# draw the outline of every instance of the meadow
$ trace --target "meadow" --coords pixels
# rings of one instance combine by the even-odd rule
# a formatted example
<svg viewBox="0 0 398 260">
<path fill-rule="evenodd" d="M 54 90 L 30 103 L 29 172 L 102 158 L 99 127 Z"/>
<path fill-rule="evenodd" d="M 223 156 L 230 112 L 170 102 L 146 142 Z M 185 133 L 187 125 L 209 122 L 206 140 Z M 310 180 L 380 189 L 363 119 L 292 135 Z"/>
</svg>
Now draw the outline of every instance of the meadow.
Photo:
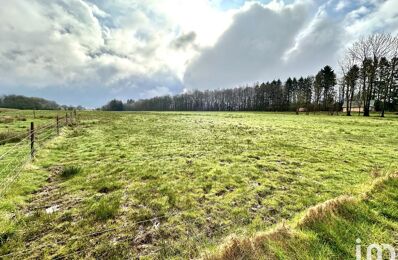
<svg viewBox="0 0 398 260">
<path fill-rule="evenodd" d="M 392 114 L 385 118 L 373 117 L 314 115 L 281 113 L 223 112 L 84 112 L 79 112 L 79 124 L 63 128 L 60 135 L 47 140 L 37 152 L 35 160 L 25 164 L 19 178 L 7 188 L 0 198 L 0 255 L 10 259 L 33 258 L 119 258 L 138 257 L 151 259 L 168 258 L 204 258 L 227 259 L 231 256 L 258 259 L 265 255 L 261 251 L 274 252 L 268 258 L 296 257 L 299 250 L 307 250 L 308 256 L 348 257 L 354 256 L 355 232 L 370 241 L 397 230 L 395 222 L 398 218 L 393 190 L 398 186 L 395 180 L 385 180 L 398 169 L 398 117 Z M 357 198 L 353 206 L 344 204 L 337 213 L 314 224 L 312 220 L 305 220 L 310 208 L 340 196 Z M 25 132 L 33 116 L 32 111 L 9 110 L 0 112 L 0 118 L 15 118 L 0 121 L 0 132 Z M 287 237 L 279 233 L 271 240 L 273 247 L 253 250 L 253 243 L 244 238 L 255 238 L 259 242 L 259 232 L 276 229 L 281 226 L 292 225 L 306 233 Z M 37 111 L 34 119 L 39 125 L 54 121 L 57 111 Z M 381 227 L 372 227 L 371 213 L 377 210 L 393 210 L 385 215 L 387 219 Z M 350 221 L 356 221 L 355 214 L 360 214 L 361 223 L 353 224 L 351 230 L 339 215 L 350 211 Z M 7 143 L 0 146 L 0 154 L 13 144 Z M 374 230 L 374 235 L 368 237 L 359 232 Z M 290 239 L 294 248 L 281 243 Z M 384 180 L 378 186 L 374 187 L 374 180 Z M 372 189 L 379 191 L 364 198 Z M 354 232 L 349 238 L 343 230 Z M 297 241 L 306 241 L 305 247 Z M 329 228 L 328 232 L 315 233 Z M 14 173 L 4 173 L 0 178 Z"/>
</svg>

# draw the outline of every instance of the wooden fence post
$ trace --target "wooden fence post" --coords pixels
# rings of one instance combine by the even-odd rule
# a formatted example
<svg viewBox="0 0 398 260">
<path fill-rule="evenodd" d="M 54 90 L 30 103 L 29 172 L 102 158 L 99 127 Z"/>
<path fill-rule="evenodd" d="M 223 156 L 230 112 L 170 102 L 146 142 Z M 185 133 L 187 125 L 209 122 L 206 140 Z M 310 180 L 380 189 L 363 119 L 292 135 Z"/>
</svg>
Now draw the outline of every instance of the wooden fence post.
<svg viewBox="0 0 398 260">
<path fill-rule="evenodd" d="M 59 137 L 59 117 L 57 114 L 56 121 L 57 134 Z"/>
<path fill-rule="evenodd" d="M 65 118 L 65 123 L 67 127 L 68 124 L 68 114 L 66 111 Z"/>
<path fill-rule="evenodd" d="M 35 140 L 34 123 L 35 122 L 31 122 L 30 129 L 30 138 L 31 154 L 31 158 L 33 161 L 35 154 L 35 150 L 34 146 Z"/>
<path fill-rule="evenodd" d="M 77 114 L 76 109 L 74 109 L 74 113 L 75 123 L 78 124 Z"/>
</svg>

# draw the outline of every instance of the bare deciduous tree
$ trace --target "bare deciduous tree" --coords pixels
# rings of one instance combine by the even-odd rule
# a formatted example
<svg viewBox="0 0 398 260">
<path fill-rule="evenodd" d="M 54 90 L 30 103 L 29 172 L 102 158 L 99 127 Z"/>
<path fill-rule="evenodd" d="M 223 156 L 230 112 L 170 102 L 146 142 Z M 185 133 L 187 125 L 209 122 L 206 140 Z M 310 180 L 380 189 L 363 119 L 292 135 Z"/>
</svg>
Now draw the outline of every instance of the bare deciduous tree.
<svg viewBox="0 0 398 260">
<path fill-rule="evenodd" d="M 389 60 L 393 60 L 397 55 L 397 36 L 393 37 L 391 34 L 380 33 L 361 38 L 349 48 L 347 52 L 349 59 L 354 61 L 361 69 L 361 80 L 362 86 L 361 93 L 364 106 L 364 116 L 369 116 L 370 112 L 370 105 L 371 101 L 375 96 L 375 84 L 380 61 L 383 57 Z M 393 84 L 392 80 L 390 80 L 389 85 Z"/>
</svg>

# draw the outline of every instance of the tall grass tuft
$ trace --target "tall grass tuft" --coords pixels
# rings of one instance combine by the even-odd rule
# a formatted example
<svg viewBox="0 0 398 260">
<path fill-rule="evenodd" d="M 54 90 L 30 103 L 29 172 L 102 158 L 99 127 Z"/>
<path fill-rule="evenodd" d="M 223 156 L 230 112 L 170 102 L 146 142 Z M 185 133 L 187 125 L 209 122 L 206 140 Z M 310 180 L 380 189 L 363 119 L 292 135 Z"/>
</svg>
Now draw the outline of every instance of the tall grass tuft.
<svg viewBox="0 0 398 260">
<path fill-rule="evenodd" d="M 69 178 L 70 178 L 82 172 L 82 169 L 80 167 L 74 166 L 67 166 L 62 170 L 61 177 L 66 179 Z"/>
<path fill-rule="evenodd" d="M 0 145 L 3 145 L 9 143 L 15 143 L 21 141 L 24 137 L 22 133 L 18 132 L 0 132 Z"/>
<path fill-rule="evenodd" d="M 92 204 L 90 208 L 90 212 L 94 215 L 95 219 L 100 220 L 106 220 L 114 217 L 117 213 L 120 207 L 120 196 L 110 195 L 109 196 L 105 196 L 100 199 L 99 201 Z"/>
</svg>

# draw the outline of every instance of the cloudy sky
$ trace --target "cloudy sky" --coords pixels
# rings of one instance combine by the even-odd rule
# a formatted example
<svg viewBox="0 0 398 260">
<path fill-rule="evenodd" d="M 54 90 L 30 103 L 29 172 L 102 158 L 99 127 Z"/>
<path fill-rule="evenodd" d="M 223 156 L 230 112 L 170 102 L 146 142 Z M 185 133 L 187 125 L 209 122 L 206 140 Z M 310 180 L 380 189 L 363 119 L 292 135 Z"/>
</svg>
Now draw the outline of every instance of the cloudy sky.
<svg viewBox="0 0 398 260">
<path fill-rule="evenodd" d="M 158 95 L 175 94 L 192 89 L 205 89 L 226 88 L 259 81 L 313 74 L 327 63 L 337 68 L 337 61 L 349 44 L 360 36 L 380 31 L 398 33 L 398 0 L 296 0 L 275 1 L 213 0 L 9 0 L 1 2 L 0 15 L 0 94 L 20 94 L 45 97 L 63 104 L 97 107 L 112 98 L 126 99 L 131 98 L 135 99 L 152 97 Z"/>
</svg>

